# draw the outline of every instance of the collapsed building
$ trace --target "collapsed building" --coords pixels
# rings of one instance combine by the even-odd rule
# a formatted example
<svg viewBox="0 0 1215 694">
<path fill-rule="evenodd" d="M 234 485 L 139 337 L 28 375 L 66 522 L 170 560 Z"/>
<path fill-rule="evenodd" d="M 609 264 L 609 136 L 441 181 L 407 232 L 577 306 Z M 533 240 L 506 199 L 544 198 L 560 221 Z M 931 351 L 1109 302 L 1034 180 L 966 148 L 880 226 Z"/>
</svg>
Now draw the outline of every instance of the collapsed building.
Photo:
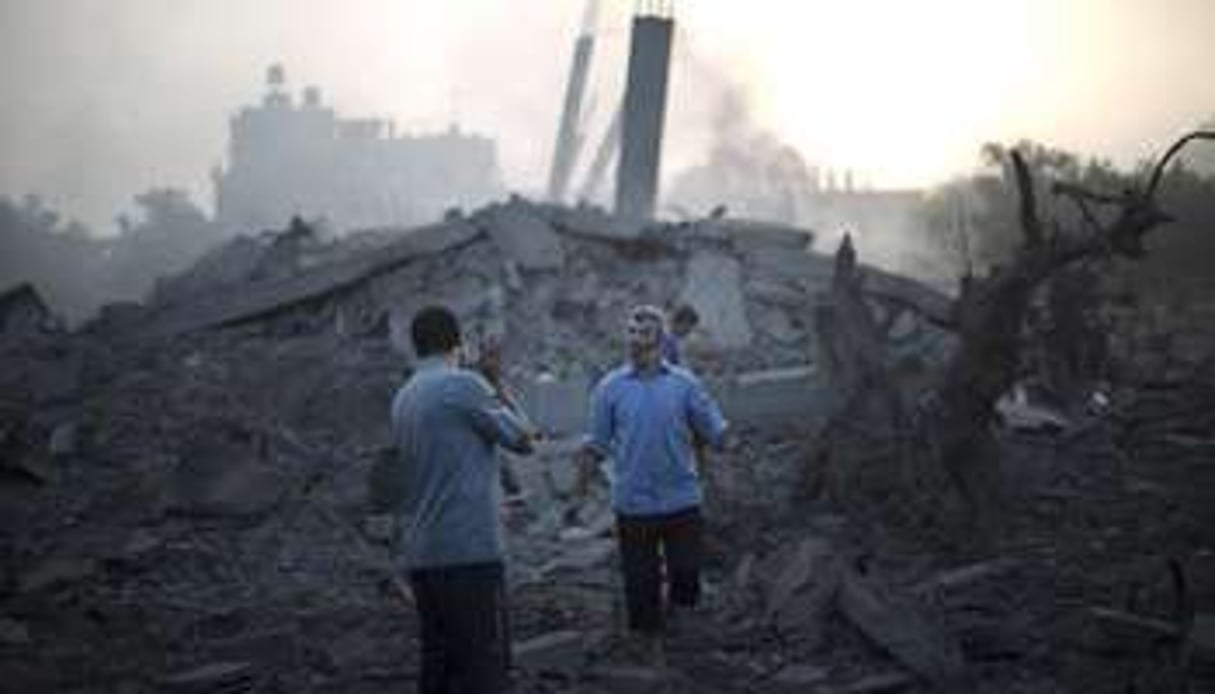
<svg viewBox="0 0 1215 694">
<path fill-rule="evenodd" d="M 408 323 L 415 311 L 432 302 L 451 305 L 473 337 L 500 337 L 516 378 L 528 390 L 544 389 L 537 403 L 562 392 L 567 400 L 544 405 L 555 418 L 576 416 L 591 381 L 622 358 L 621 321 L 632 304 L 648 303 L 663 307 L 687 304 L 698 310 L 702 324 L 686 345 L 699 372 L 724 385 L 796 382 L 787 401 L 743 403 L 749 390 L 741 388 L 739 404 L 803 418 L 826 400 L 812 388 L 816 367 L 814 300 L 831 282 L 832 259 L 812 251 L 813 233 L 793 227 L 735 219 L 708 219 L 679 223 L 629 221 L 592 207 L 572 208 L 535 204 L 516 197 L 463 216 L 409 231 L 356 234 L 338 243 L 303 242 L 292 231 L 258 241 L 240 237 L 201 261 L 194 270 L 160 286 L 159 299 L 128 324 L 139 336 L 169 337 L 220 328 L 259 325 L 302 334 L 325 333 L 354 340 L 374 335 L 408 355 Z M 935 359 L 946 345 L 941 332 L 910 317 L 898 329 L 901 348 L 910 357 Z M 868 272 L 874 292 L 911 295 L 921 304 L 943 306 L 948 298 L 916 282 L 870 268 Z M 553 425 L 567 433 L 579 429 L 576 421 Z"/>
<path fill-rule="evenodd" d="M 504 514 L 510 541 L 514 659 L 520 692 L 757 691 L 770 692 L 1001 691 L 1162 691 L 1181 674 L 1180 647 L 1215 654 L 1215 560 L 1192 547 L 1211 538 L 1210 470 L 1212 378 L 1174 378 L 1175 392 L 1130 401 L 1121 432 L 1103 436 L 1118 420 L 1094 418 L 1061 437 L 1012 440 L 1024 508 L 1004 543 L 976 551 L 969 538 L 935 538 L 928 527 L 866 527 L 870 518 L 808 494 L 806 472 L 822 463 L 811 448 L 839 394 L 826 386 L 837 352 L 822 310 L 843 266 L 815 250 L 816 235 L 807 229 L 716 214 L 676 223 L 649 220 L 658 180 L 648 175 L 613 215 L 593 207 L 532 203 L 517 197 L 419 227 L 406 224 L 330 238 L 297 219 L 284 232 L 240 235 L 160 285 L 146 305 L 112 306 L 83 330 L 0 347 L 10 369 L 0 372 L 0 587 L 0 679 L 18 691 L 383 691 L 407 686 L 418 677 L 414 614 L 391 559 L 395 519 L 374 513 L 366 501 L 367 472 L 388 443 L 388 402 L 412 367 L 407 327 L 416 310 L 435 301 L 455 309 L 473 348 L 491 336 L 502 344 L 506 378 L 547 435 L 533 459 L 512 460 Z M 623 358 L 623 318 L 636 303 L 696 307 L 702 323 L 685 345 L 685 359 L 721 401 L 738 439 L 703 469 L 710 528 L 705 577 L 706 629 L 672 647 L 671 668 L 624 666 L 612 640 L 622 618 L 606 484 L 577 495 L 571 457 L 584 428 L 588 390 L 597 377 Z M 954 350 L 937 320 L 951 309 L 950 298 L 905 277 L 850 264 L 885 339 L 893 379 L 915 382 Z M 657 174 L 662 113 L 644 113 L 638 169 Z M 269 190 L 279 207 L 246 232 L 310 213 Z M 45 314 L 27 293 L 3 311 L 25 326 Z M 1160 551 L 1188 557 L 1175 571 L 1196 587 L 1170 590 Z M 669 26 L 661 13 L 646 22 L 664 53 Z M 566 188 L 569 162 L 557 162 L 554 188 Z M 1192 602 L 1191 628 L 1168 608 Z M 873 439 L 857 445 L 859 457 L 882 455 Z M 930 496 L 916 480 L 905 479 L 904 493 Z M 874 497 L 872 506 L 899 505 L 903 499 Z"/>
<path fill-rule="evenodd" d="M 400 134 L 392 122 L 373 118 L 343 118 L 324 101 L 319 87 L 306 87 L 298 105 L 286 89 L 286 75 L 281 66 L 269 67 L 262 104 L 244 108 L 231 119 L 227 166 L 214 171 L 216 220 L 227 230 L 249 232 L 280 227 L 293 216 L 324 220 L 337 231 L 378 226 L 411 226 L 441 217 L 448 208 L 484 203 L 501 192 L 495 141 L 483 136 L 463 132 L 454 123 L 446 132 L 426 135 Z"/>
<path fill-rule="evenodd" d="M 403 605 L 391 565 L 392 523 L 366 506 L 367 471 L 388 439 L 388 402 L 411 368 L 407 324 L 418 307 L 441 301 L 459 313 L 472 344 L 489 335 L 502 338 L 507 379 L 549 435 L 533 458 L 512 460 L 504 513 L 510 538 L 512 606 L 521 692 L 586 689 L 610 692 L 678 691 L 874 691 L 870 686 L 929 691 L 967 671 L 995 690 L 1045 691 L 1062 680 L 1092 683 L 1168 671 L 1146 643 L 1181 638 L 1172 623 L 1081 605 L 1061 619 L 1058 601 L 1083 589 L 1098 606 L 1106 588 L 1084 561 L 1142 580 L 1139 612 L 1167 600 L 1148 556 L 1127 569 L 1125 547 L 1092 545 L 1090 519 L 1106 513 L 1121 542 L 1176 543 L 1160 533 L 1179 524 L 1200 535 L 1210 489 L 1190 479 L 1208 445 L 1189 433 L 1168 463 L 1138 470 L 1174 492 L 1144 491 L 1130 503 L 1112 505 L 1108 461 L 1088 446 L 1073 462 L 1063 439 L 1019 443 L 1019 476 L 1035 489 L 1022 538 L 996 556 L 914 551 L 882 535 L 862 536 L 861 521 L 806 497 L 805 476 L 817 425 L 837 394 L 824 387 L 815 308 L 832 282 L 832 265 L 807 230 L 724 217 L 676 223 L 630 221 L 595 209 L 536 204 L 516 198 L 428 226 L 324 239 L 297 225 L 279 234 L 239 237 L 162 286 L 153 302 L 109 311 L 82 331 L 5 354 L 4 407 L 0 409 L 0 488 L 16 492 L 0 509 L 0 578 L 9 598 L 0 625 L 0 646 L 18 660 L 0 666 L 23 690 L 242 691 L 263 684 L 293 690 L 375 692 L 406 685 L 417 675 L 412 608 Z M 576 493 L 571 455 L 583 430 L 589 383 L 624 356 L 622 329 L 626 307 L 638 302 L 695 305 L 703 323 L 686 344 L 686 359 L 721 400 L 739 441 L 704 468 L 712 541 L 705 577 L 708 617 L 714 626 L 663 671 L 623 666 L 610 641 L 620 612 L 607 488 L 601 480 L 585 498 Z M 891 325 L 891 348 L 908 379 L 949 351 L 951 339 L 912 313 Z M 1159 398 L 1142 406 L 1180 415 L 1164 429 L 1136 428 L 1130 447 L 1146 452 L 1177 434 L 1180 420 L 1210 432 L 1210 411 Z M 866 291 L 932 306 L 948 298 L 905 278 L 863 267 Z M 1059 653 L 1088 660 L 1077 675 L 1056 675 Z M 1116 670 L 1102 654 L 1109 648 L 1133 649 Z M 1157 527 L 1142 520 L 1168 503 L 1175 511 Z"/>
</svg>

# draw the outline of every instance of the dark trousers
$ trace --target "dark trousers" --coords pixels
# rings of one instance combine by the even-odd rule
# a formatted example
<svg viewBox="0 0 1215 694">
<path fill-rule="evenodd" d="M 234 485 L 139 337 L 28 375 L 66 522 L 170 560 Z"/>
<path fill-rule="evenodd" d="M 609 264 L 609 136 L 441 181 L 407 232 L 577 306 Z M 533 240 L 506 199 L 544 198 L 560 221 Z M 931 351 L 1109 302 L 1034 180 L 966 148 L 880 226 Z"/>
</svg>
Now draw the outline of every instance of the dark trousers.
<svg viewBox="0 0 1215 694">
<path fill-rule="evenodd" d="M 698 506 L 672 513 L 660 515 L 635 515 L 617 514 L 617 534 L 624 585 L 629 630 L 653 633 L 664 627 L 663 580 L 665 574 L 667 589 L 667 601 L 671 606 L 692 607 L 697 603 L 700 593 L 700 569 L 702 550 L 702 519 Z"/>
<path fill-rule="evenodd" d="M 418 690 L 420 694 L 495 694 L 506 691 L 509 662 L 509 638 L 506 608 L 503 565 L 499 562 L 491 562 L 415 570 L 409 575 L 420 618 L 421 668 Z"/>
</svg>

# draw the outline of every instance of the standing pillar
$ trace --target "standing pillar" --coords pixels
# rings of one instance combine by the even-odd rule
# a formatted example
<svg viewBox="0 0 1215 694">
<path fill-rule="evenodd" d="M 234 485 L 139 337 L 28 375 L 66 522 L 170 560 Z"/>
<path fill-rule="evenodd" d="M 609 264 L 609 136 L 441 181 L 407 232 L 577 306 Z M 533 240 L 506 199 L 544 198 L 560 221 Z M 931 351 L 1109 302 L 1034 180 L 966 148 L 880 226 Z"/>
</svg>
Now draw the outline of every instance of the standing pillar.
<svg viewBox="0 0 1215 694">
<path fill-rule="evenodd" d="M 616 212 L 623 216 L 640 219 L 653 218 L 657 201 L 670 60 L 674 21 L 660 4 L 649 13 L 636 15 L 633 22 L 627 84 L 623 110 L 620 159 L 617 171 Z"/>
</svg>

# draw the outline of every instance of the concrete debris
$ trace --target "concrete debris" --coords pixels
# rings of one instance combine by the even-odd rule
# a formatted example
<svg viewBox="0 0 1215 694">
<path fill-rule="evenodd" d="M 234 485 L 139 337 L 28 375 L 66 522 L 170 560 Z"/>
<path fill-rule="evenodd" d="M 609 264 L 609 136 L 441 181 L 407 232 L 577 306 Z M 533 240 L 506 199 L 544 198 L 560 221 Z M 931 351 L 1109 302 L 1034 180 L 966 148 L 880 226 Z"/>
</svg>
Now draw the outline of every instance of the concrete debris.
<svg viewBox="0 0 1215 694">
<path fill-rule="evenodd" d="M 1195 616 L 1187 636 L 1187 646 L 1192 658 L 1201 659 L 1215 666 L 1215 614 L 1209 613 L 1201 613 Z"/>
<path fill-rule="evenodd" d="M 1027 431 L 1042 430 L 1063 431 L 1071 428 L 1072 424 L 1063 414 L 1047 406 L 1031 402 L 1024 387 L 1015 387 L 1012 393 L 1000 399 L 996 404 L 996 408 L 1005 426 L 1011 429 Z"/>
<path fill-rule="evenodd" d="M 265 466 L 238 458 L 232 459 L 199 458 L 190 460 L 176 469 L 166 488 L 166 509 L 176 513 L 201 516 L 255 516 L 270 511 L 285 492 L 286 481 L 281 474 Z"/>
<path fill-rule="evenodd" d="M 408 322 L 420 307 L 438 300 L 454 308 L 466 328 L 470 357 L 490 341 L 501 341 L 506 380 L 547 435 L 534 457 L 508 457 L 503 509 L 519 692 L 938 691 L 975 678 L 974 691 L 1101 691 L 1112 661 L 1145 675 L 1210 661 L 1214 590 L 1205 568 L 1189 579 L 1195 618 L 1186 623 L 1168 586 L 1131 577 L 1128 564 L 1213 546 L 1209 474 L 1215 393 L 1206 376 L 1106 387 L 1102 411 L 1069 417 L 1067 437 L 1002 436 L 1012 481 L 1026 490 L 994 555 L 962 533 L 925 522 L 898 493 L 855 508 L 810 495 L 809 466 L 829 467 L 813 444 L 836 395 L 826 386 L 815 300 L 831 283 L 831 260 L 813 251 L 809 232 L 720 216 L 682 223 L 627 222 L 592 207 L 564 208 L 513 200 L 412 231 L 379 229 L 335 239 L 268 235 L 234 240 L 182 275 L 165 280 L 149 305 L 117 306 L 77 333 L 46 333 L 0 349 L 0 583 L 10 594 L 0 626 L 1 676 L 22 691 L 253 691 L 375 691 L 416 687 L 416 617 L 403 574 L 390 568 L 399 550 L 398 519 L 369 507 L 366 482 L 378 451 L 388 448 L 387 403 L 413 365 Z M 702 629 L 667 633 L 663 666 L 595 645 L 595 635 L 623 633 L 625 616 L 605 461 L 585 496 L 577 495 L 573 456 L 586 426 L 588 391 L 624 358 L 621 318 L 639 302 L 696 307 L 702 323 L 681 345 L 685 361 L 721 401 L 733 430 L 727 448 L 701 460 L 706 526 Z M 865 268 L 864 291 L 888 325 L 891 352 L 917 361 L 923 381 L 952 346 L 935 313 L 949 298 L 905 278 Z M 893 461 L 905 432 L 862 431 L 866 460 Z M 934 480 L 913 479 L 899 487 L 936 504 Z M 1066 604 L 1119 605 L 1129 611 L 1076 610 L 1077 621 L 1059 617 Z M 1061 660 L 1080 662 L 1075 674 L 1056 667 Z"/>
<path fill-rule="evenodd" d="M 967 666 L 959 644 L 946 626 L 943 615 L 933 610 L 923 602 L 906 598 L 873 578 L 849 572 L 844 575 L 839 591 L 839 607 L 844 616 L 869 638 L 917 674 L 940 687 L 958 686 L 967 674 Z"/>
<path fill-rule="evenodd" d="M 508 202 L 490 206 L 479 213 L 484 217 L 481 223 L 507 259 L 516 263 L 519 268 L 526 271 L 559 270 L 565 265 L 560 237 L 547 220 L 532 213 L 530 206 L 517 197 Z"/>
<path fill-rule="evenodd" d="M 672 673 L 665 668 L 639 665 L 607 665 L 593 667 L 588 674 L 588 679 L 603 688 L 608 692 L 623 694 L 656 694 L 667 691 L 673 682 Z"/>
<path fill-rule="evenodd" d="M 706 253 L 693 256 L 687 269 L 687 278 L 678 301 L 695 307 L 701 318 L 701 322 L 709 339 L 728 349 L 738 349 L 750 346 L 754 336 L 747 314 L 742 284 L 742 267 L 739 261 L 729 256 Z"/>
<path fill-rule="evenodd" d="M 796 547 L 769 587 L 766 603 L 766 610 L 769 618 L 780 631 L 788 633 L 811 627 L 821 628 L 823 623 L 835 601 L 842 574 L 842 568 L 833 548 L 825 541 L 815 538 L 808 538 Z"/>
<path fill-rule="evenodd" d="M 784 666 L 770 681 L 766 690 L 774 693 L 781 692 L 786 692 L 790 694 L 807 691 L 807 688 L 824 683 L 830 678 L 830 668 L 805 664 Z"/>
<path fill-rule="evenodd" d="M 98 562 L 90 558 L 58 557 L 46 560 L 20 578 L 18 585 L 19 592 L 25 594 L 65 586 L 79 584 L 88 580 L 96 574 L 101 568 Z"/>
<path fill-rule="evenodd" d="M 560 230 L 576 236 L 607 241 L 625 241 L 641 239 L 646 227 L 641 222 L 610 214 L 601 208 L 588 206 L 579 206 L 572 208 L 557 208 L 553 214 L 554 225 Z"/>
<path fill-rule="evenodd" d="M 1007 574 L 1022 567 L 1022 562 L 1009 558 L 1002 558 L 981 562 L 945 571 L 940 573 L 916 587 L 913 592 L 921 594 L 929 594 L 936 591 L 950 591 L 962 589 L 979 582 L 1001 578 Z"/>
<path fill-rule="evenodd" d="M 20 646 L 29 645 L 32 641 L 27 625 L 19 621 L 8 618 L 0 618 L 0 644 L 8 646 Z"/>
<path fill-rule="evenodd" d="M 562 571 L 583 571 L 596 567 L 605 565 L 612 556 L 615 550 L 615 541 L 611 539 L 591 539 L 566 549 L 557 557 L 541 567 L 539 571 L 541 575 L 549 575 Z M 571 537 L 568 542 L 580 541 Z"/>
<path fill-rule="evenodd" d="M 554 673 L 574 673 L 583 666 L 584 635 L 580 631 L 565 630 L 546 634 L 519 642 L 513 646 L 512 662 L 518 667 L 526 671 Z"/>
<path fill-rule="evenodd" d="M 230 688 L 247 681 L 252 675 L 252 664 L 245 662 L 218 662 L 165 676 L 160 683 L 166 690 L 186 694 L 221 691 L 238 691 Z"/>
<path fill-rule="evenodd" d="M 74 455 L 79 451 L 79 426 L 74 422 L 65 422 L 56 426 L 52 432 L 48 444 L 48 453 L 53 458 L 62 458 Z"/>
<path fill-rule="evenodd" d="M 885 673 L 881 674 L 871 675 L 850 684 L 842 690 L 843 694 L 885 694 L 907 690 L 915 685 L 915 678 L 905 673 Z"/>
<path fill-rule="evenodd" d="M 1117 654 L 1140 653 L 1167 644 L 1179 641 L 1185 635 L 1185 630 L 1177 624 L 1164 620 L 1103 607 L 1091 607 L 1085 613 L 1084 647 L 1102 653 Z"/>
</svg>

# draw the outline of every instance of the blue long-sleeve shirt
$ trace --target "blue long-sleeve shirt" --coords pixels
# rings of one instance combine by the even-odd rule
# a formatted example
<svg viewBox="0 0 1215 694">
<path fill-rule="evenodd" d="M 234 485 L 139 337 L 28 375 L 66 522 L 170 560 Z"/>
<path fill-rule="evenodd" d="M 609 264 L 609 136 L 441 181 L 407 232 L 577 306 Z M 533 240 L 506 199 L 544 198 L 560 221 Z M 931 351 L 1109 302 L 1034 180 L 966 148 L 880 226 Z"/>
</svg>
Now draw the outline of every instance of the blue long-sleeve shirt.
<svg viewBox="0 0 1215 694">
<path fill-rule="evenodd" d="M 602 378 L 592 392 L 588 444 L 612 459 L 612 505 L 618 513 L 642 515 L 669 513 L 700 505 L 702 498 L 693 448 L 693 434 L 719 451 L 724 443 L 726 422 L 718 406 L 698 379 L 688 370 L 662 362 L 655 373 L 643 375 L 630 363 L 619 367 Z"/>
<path fill-rule="evenodd" d="M 502 560 L 503 545 L 500 509 L 499 462 L 495 451 L 498 445 L 520 453 L 530 451 L 526 420 L 501 403 L 486 380 L 473 371 L 451 367 L 440 358 L 421 359 L 413 376 L 395 395 L 391 415 L 393 437 L 397 447 L 406 492 L 403 506 L 404 562 L 412 569 Z"/>
</svg>

